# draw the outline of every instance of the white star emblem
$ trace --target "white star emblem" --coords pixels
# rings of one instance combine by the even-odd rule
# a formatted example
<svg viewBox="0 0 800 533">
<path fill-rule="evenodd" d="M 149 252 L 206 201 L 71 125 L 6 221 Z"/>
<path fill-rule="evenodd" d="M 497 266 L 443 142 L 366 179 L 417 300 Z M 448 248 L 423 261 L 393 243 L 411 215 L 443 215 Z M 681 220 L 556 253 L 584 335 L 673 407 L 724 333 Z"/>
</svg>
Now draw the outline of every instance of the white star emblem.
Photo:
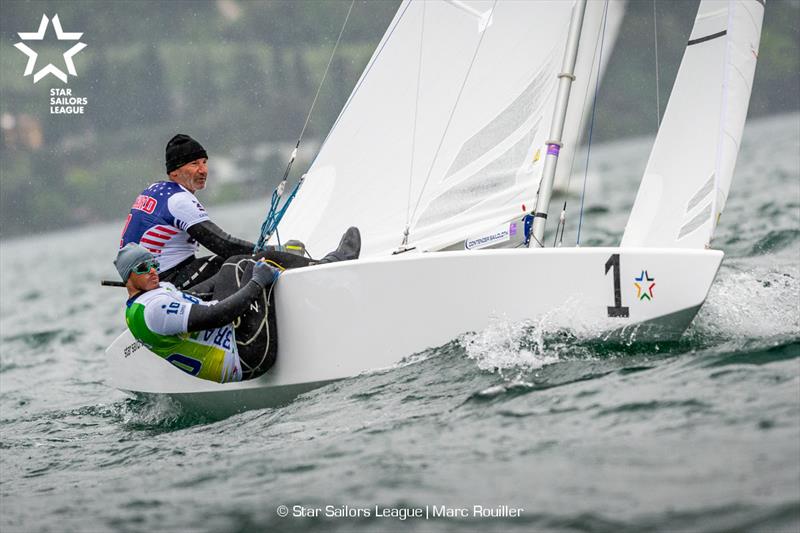
<svg viewBox="0 0 800 533">
<path fill-rule="evenodd" d="M 36 72 L 33 77 L 34 85 L 48 74 L 52 74 L 66 84 L 69 76 L 51 63 Z M 34 32 L 18 32 L 19 37 L 23 40 L 43 41 L 49 20 L 46 15 L 43 15 L 38 30 Z M 63 54 L 68 73 L 73 76 L 78 76 L 72 58 L 88 45 L 79 42 Z M 28 76 L 33 72 L 38 54 L 24 43 L 20 42 L 14 45 L 18 49 L 28 56 L 28 60 L 23 76 Z M 63 32 L 58 15 L 54 15 L 52 22 L 58 40 L 78 41 L 81 37 L 83 32 Z"/>
</svg>

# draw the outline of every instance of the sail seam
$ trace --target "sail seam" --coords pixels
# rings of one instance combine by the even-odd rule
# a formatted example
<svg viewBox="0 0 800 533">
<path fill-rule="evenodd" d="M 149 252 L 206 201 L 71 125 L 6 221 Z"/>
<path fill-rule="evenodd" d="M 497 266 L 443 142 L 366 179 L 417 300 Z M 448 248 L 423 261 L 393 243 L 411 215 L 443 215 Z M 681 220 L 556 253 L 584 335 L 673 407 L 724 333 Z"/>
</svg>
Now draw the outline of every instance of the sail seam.
<svg viewBox="0 0 800 533">
<path fill-rule="evenodd" d="M 508 187 L 514 185 L 514 178 L 520 166 L 520 159 L 524 162 L 529 148 L 538 131 L 541 119 L 535 121 L 527 128 L 520 128 L 513 133 L 522 132 L 520 136 L 498 156 L 484 164 L 477 170 L 432 200 L 420 216 L 417 225 L 422 226 L 452 217 L 460 211 L 466 211 L 486 202 L 487 198 L 475 200 L 470 204 L 470 197 L 475 195 L 469 193 L 481 189 L 484 195 L 497 194 L 503 186 Z M 444 197 L 450 198 L 450 203 L 444 209 L 441 205 Z"/>
<path fill-rule="evenodd" d="M 741 76 L 744 83 L 748 90 L 752 91 L 752 88 L 749 83 L 746 76 L 742 72 L 736 65 L 731 65 L 732 68 Z"/>
<path fill-rule="evenodd" d="M 411 221 L 415 217 L 426 188 L 437 160 L 451 123 L 470 75 L 482 43 L 485 36 L 488 32 L 488 28 L 480 36 L 463 81 L 450 113 L 439 143 L 435 152 L 425 180 L 422 185 L 417 201 L 411 215 Z M 497 0 L 495 0 L 491 8 L 491 12 L 493 15 L 497 4 Z"/>
<path fill-rule="evenodd" d="M 425 23 L 426 7 L 426 3 L 423 1 L 422 10 L 422 17 L 420 33 L 416 90 L 413 125 L 411 142 L 412 146 L 410 161 L 408 190 L 406 212 L 405 237 L 404 242 L 407 239 L 410 222 L 410 209 L 416 147 L 416 136 L 418 115 L 421 79 Z M 407 241 L 402 244 L 407 244 Z"/>
<path fill-rule="evenodd" d="M 551 90 L 542 97 L 536 97 L 544 92 L 547 82 L 547 76 L 557 68 L 552 56 L 543 67 L 536 72 L 528 84 L 513 101 L 499 112 L 477 132 L 463 143 L 450 167 L 444 174 L 444 180 L 448 181 L 460 171 L 476 162 L 487 153 L 481 146 L 487 145 L 498 146 L 527 124 L 539 109 L 540 101 L 549 96 Z M 511 135 L 502 132 L 506 131 L 512 131 Z"/>
<path fill-rule="evenodd" d="M 747 6 L 742 6 L 744 7 L 744 11 L 747 13 L 751 20 L 754 29 L 758 30 L 758 25 L 753 15 L 750 10 Z"/>
<path fill-rule="evenodd" d="M 712 40 L 726 35 L 728 30 L 724 30 L 717 33 L 694 39 L 688 41 L 687 46 L 698 44 Z"/>
<path fill-rule="evenodd" d="M 738 153 L 739 147 L 739 143 L 735 137 L 735 136 L 730 133 L 726 130 L 725 129 L 723 133 L 733 141 L 737 151 Z"/>
<path fill-rule="evenodd" d="M 724 53 L 722 93 L 722 99 L 719 116 L 719 132 L 717 136 L 717 143 L 714 168 L 715 169 L 714 182 L 714 193 L 712 197 L 711 211 L 709 214 L 711 223 L 705 246 L 709 247 L 714 236 L 718 217 L 721 213 L 720 204 L 718 200 L 720 188 L 721 178 L 720 174 L 723 145 L 723 139 L 726 132 L 726 121 L 728 109 L 728 95 L 730 82 L 731 50 L 732 43 L 726 38 Z M 730 3 L 728 9 L 727 28 L 729 29 L 733 27 L 735 3 Z"/>
</svg>

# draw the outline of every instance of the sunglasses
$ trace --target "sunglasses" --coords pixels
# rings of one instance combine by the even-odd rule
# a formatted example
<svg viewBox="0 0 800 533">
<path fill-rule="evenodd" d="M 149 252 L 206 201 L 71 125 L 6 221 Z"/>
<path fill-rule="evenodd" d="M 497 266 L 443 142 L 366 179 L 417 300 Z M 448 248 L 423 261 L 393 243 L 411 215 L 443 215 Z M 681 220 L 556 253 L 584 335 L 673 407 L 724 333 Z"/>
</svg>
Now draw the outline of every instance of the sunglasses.
<svg viewBox="0 0 800 533">
<path fill-rule="evenodd" d="M 140 263 L 132 268 L 132 273 L 139 275 L 148 274 L 153 267 L 158 271 L 159 265 L 158 261 L 154 260 L 148 260 Z"/>
</svg>

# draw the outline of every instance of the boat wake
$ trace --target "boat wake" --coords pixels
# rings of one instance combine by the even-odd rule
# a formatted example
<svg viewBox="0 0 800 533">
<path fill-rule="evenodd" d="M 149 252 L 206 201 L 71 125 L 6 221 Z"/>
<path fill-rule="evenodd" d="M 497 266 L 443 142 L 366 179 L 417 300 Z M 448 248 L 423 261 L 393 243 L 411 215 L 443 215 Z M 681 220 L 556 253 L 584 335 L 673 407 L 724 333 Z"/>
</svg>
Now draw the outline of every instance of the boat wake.
<svg viewBox="0 0 800 533">
<path fill-rule="evenodd" d="M 562 352 L 569 347 L 569 342 L 575 338 L 567 332 L 558 332 L 550 333 L 546 325 L 527 322 L 515 322 L 495 317 L 490 322 L 489 326 L 480 332 L 472 332 L 462 335 L 458 340 L 468 357 L 474 361 L 481 370 L 498 371 L 516 368 L 527 370 L 535 370 L 562 360 Z"/>
<path fill-rule="evenodd" d="M 133 398 L 127 398 L 117 405 L 116 414 L 121 425 L 130 431 L 149 431 L 157 433 L 173 431 L 208 423 L 214 420 L 201 412 L 186 408 L 176 401 L 165 395 L 138 394 Z"/>
<path fill-rule="evenodd" d="M 687 333 L 678 341 L 657 342 L 637 340 L 635 331 L 628 332 L 623 340 L 601 336 L 583 326 L 563 327 L 563 316 L 569 314 L 569 306 L 565 306 L 538 323 L 510 321 L 496 316 L 484 330 L 461 335 L 457 341 L 467 358 L 475 363 L 480 370 L 497 374 L 502 381 L 474 393 L 469 400 L 483 402 L 600 377 L 612 373 L 632 373 L 651 368 L 653 360 L 690 355 L 701 366 L 722 366 L 732 364 L 763 364 L 797 358 L 800 345 L 800 310 L 796 303 L 800 298 L 800 274 L 795 267 L 776 266 L 764 268 L 733 264 L 726 267 Z"/>
<path fill-rule="evenodd" d="M 776 265 L 772 267 L 752 267 L 748 264 L 730 262 L 724 267 L 712 287 L 706 302 L 688 330 L 686 338 L 702 342 L 736 339 L 761 339 L 797 335 L 800 330 L 800 308 L 797 304 L 800 299 L 800 273 L 796 265 Z"/>
<path fill-rule="evenodd" d="M 634 327 L 620 340 L 601 336 L 587 325 L 577 324 L 563 327 L 571 313 L 569 302 L 550 313 L 537 323 L 526 321 L 512 321 L 502 317 L 494 317 L 483 331 L 465 333 L 457 339 L 468 358 L 476 362 L 479 369 L 497 372 L 512 369 L 531 371 L 564 361 L 607 359 L 644 354 L 674 355 L 717 347 L 736 339 L 751 342 L 756 339 L 769 343 L 774 340 L 780 345 L 797 341 L 800 330 L 800 308 L 796 305 L 800 298 L 800 273 L 797 268 L 750 268 L 740 268 L 734 265 L 726 267 L 714 285 L 705 304 L 683 338 L 677 341 L 645 342 L 638 340 Z"/>
</svg>

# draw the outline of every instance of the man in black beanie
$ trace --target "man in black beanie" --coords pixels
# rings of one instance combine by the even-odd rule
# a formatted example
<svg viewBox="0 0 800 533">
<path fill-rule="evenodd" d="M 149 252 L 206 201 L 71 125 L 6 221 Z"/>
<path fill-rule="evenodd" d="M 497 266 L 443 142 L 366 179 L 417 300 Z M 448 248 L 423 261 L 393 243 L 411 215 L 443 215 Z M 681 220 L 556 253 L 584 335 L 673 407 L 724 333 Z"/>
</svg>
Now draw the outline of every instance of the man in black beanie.
<svg viewBox="0 0 800 533">
<path fill-rule="evenodd" d="M 187 135 L 181 134 L 177 134 L 168 142 L 165 150 L 166 172 L 173 181 L 189 181 L 182 184 L 192 193 L 204 188 L 207 175 L 207 169 L 206 165 L 208 158 L 207 153 L 199 142 Z M 196 172 L 197 182 L 193 182 L 189 173 L 189 168 L 182 168 L 192 162 L 197 162 L 197 167 L 200 167 L 200 159 L 204 160 L 202 172 Z M 180 180 L 176 179 L 180 175 Z"/>
<path fill-rule="evenodd" d="M 191 287 L 210 278 L 217 273 L 227 258 L 234 256 L 252 256 L 255 247 L 253 243 L 233 237 L 211 221 L 205 209 L 195 196 L 196 192 L 205 188 L 208 174 L 208 155 L 202 145 L 190 136 L 178 133 L 167 144 L 165 152 L 166 172 L 170 179 L 152 184 L 139 195 L 133 204 L 125 225 L 119 249 L 132 242 L 142 245 L 158 259 L 160 280 L 171 283 L 181 290 Z M 345 234 L 339 248 L 318 262 L 330 262 L 357 258 L 360 250 L 360 236 L 357 229 L 351 228 Z M 201 244 L 216 255 L 197 258 L 195 254 Z M 280 254 L 284 252 L 271 251 L 267 253 Z M 279 255 L 270 259 L 279 260 Z"/>
<path fill-rule="evenodd" d="M 169 179 L 152 184 L 139 195 L 133 204 L 123 232 L 120 249 L 131 242 L 140 244 L 156 256 L 160 264 L 159 275 L 161 280 L 171 282 L 181 290 L 208 278 L 217 272 L 226 258 L 234 255 L 251 254 L 254 247 L 253 243 L 233 237 L 211 221 L 205 209 L 195 196 L 196 192 L 205 188 L 208 174 L 208 154 L 199 142 L 186 134 L 177 134 L 167 143 L 165 153 L 166 172 Z M 199 258 L 194 257 L 200 243 L 216 255 Z"/>
</svg>

